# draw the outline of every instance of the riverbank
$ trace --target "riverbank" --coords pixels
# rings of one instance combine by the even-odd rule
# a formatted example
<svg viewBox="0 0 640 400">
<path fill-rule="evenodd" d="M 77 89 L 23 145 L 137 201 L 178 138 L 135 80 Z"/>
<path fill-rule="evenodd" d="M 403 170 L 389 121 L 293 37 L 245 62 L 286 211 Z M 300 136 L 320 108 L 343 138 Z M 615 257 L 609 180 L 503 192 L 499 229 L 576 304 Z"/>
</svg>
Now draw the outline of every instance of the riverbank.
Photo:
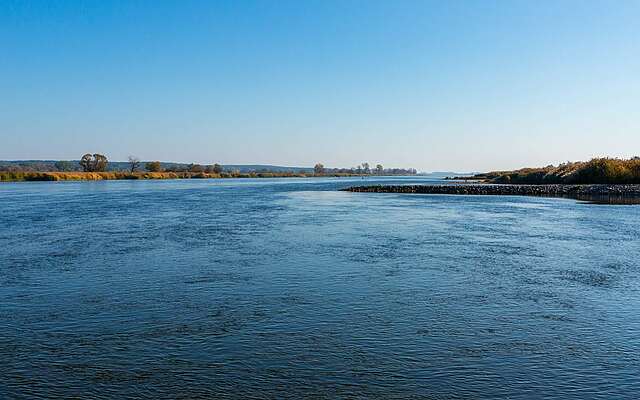
<svg viewBox="0 0 640 400">
<path fill-rule="evenodd" d="M 640 199 L 640 184 L 622 185 L 603 185 L 599 184 L 587 185 L 554 184 L 544 185 L 489 184 L 488 184 L 450 184 L 446 185 L 390 185 L 356 186 L 341 190 L 352 192 L 391 193 L 441 194 L 456 195 L 511 195 L 557 197 L 595 197 L 612 197 Z"/>
<path fill-rule="evenodd" d="M 136 172 L 132 173 L 128 172 L 116 171 L 118 172 L 0 172 L 0 181 L 10 182 L 29 181 L 86 181 L 109 180 L 126 180 L 149 179 L 180 179 L 203 178 L 220 178 L 221 176 L 217 174 L 182 172 Z"/>
<path fill-rule="evenodd" d="M 197 172 L 134 172 L 114 171 L 112 172 L 0 172 L 0 182 L 41 181 L 86 181 L 109 180 L 151 180 L 174 179 L 197 179 L 230 178 L 293 178 L 324 177 L 338 177 L 361 176 L 363 175 L 341 174 L 328 174 L 320 175 L 296 173 L 259 172 L 241 173 L 232 173 L 224 172 L 219 174 L 215 173 Z"/>
<path fill-rule="evenodd" d="M 569 162 L 555 166 L 551 165 L 539 168 L 525 168 L 512 171 L 497 171 L 482 173 L 471 176 L 450 177 L 451 180 L 480 181 L 485 183 L 504 184 L 534 184 L 539 185 L 552 184 L 589 185 L 595 184 L 612 185 L 627 185 L 640 184 L 640 156 L 629 159 L 595 158 L 585 162 Z"/>
</svg>

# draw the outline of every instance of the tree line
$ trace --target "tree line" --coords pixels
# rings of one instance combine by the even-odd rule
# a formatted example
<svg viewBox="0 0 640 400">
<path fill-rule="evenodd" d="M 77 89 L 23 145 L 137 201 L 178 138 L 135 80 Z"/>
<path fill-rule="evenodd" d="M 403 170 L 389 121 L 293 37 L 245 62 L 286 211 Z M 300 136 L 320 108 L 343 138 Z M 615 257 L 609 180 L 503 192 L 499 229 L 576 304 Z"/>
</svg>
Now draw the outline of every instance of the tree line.
<svg viewBox="0 0 640 400">
<path fill-rule="evenodd" d="M 376 175 L 380 176 L 384 175 L 413 175 L 417 174 L 417 170 L 413 168 L 391 168 L 385 169 L 382 164 L 378 164 L 372 169 L 369 163 L 365 162 L 355 167 L 349 168 L 327 168 L 321 163 L 317 163 L 314 167 L 314 175 L 321 175 Z"/>
<path fill-rule="evenodd" d="M 99 153 L 87 153 L 82 156 L 79 161 L 44 161 L 0 162 L 0 171 L 11 172 L 109 172 L 122 171 L 132 174 L 144 172 L 157 173 L 165 172 L 170 173 L 182 173 L 216 175 L 221 175 L 233 177 L 240 176 L 297 176 L 336 176 L 359 175 L 413 175 L 417 173 L 416 169 L 392 168 L 384 168 L 380 163 L 372 167 L 366 162 L 351 168 L 327 168 L 321 163 L 317 163 L 312 170 L 308 168 L 297 171 L 289 170 L 285 171 L 281 170 L 271 171 L 267 169 L 253 170 L 242 173 L 238 170 L 227 170 L 219 163 L 204 165 L 194 163 L 188 164 L 164 163 L 157 161 L 151 161 L 143 162 L 139 157 L 131 155 L 126 162 L 120 162 L 110 163 L 106 155 Z"/>
<path fill-rule="evenodd" d="M 0 161 L 0 171 L 11 172 L 94 172 L 121 171 L 126 171 L 130 173 L 141 172 L 179 172 L 210 173 L 219 174 L 224 171 L 224 167 L 216 162 L 210 165 L 190 164 L 183 165 L 171 163 L 165 166 L 159 161 L 142 162 L 140 158 L 136 156 L 129 156 L 127 162 L 122 162 L 110 163 L 108 159 L 105 155 L 98 153 L 87 153 L 82 156 L 79 161 L 70 161 L 66 160 L 54 161 Z"/>
</svg>

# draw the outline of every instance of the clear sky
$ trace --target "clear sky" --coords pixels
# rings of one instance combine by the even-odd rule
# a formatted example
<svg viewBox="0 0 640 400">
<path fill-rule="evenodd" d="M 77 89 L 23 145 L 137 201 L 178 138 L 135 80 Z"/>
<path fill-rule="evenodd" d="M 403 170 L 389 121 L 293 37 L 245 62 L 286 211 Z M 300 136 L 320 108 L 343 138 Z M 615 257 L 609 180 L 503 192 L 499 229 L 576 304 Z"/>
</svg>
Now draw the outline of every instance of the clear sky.
<svg viewBox="0 0 640 400">
<path fill-rule="evenodd" d="M 352 166 L 364 162 L 429 170 L 469 171 L 534 166 L 605 155 L 623 157 L 640 154 L 640 1 L 385 1 L 159 1 L 50 1 L 0 0 L 0 159 L 77 159 L 85 152 L 102 152 L 113 160 L 125 160 L 130 153 L 145 159 L 207 163 L 262 163 L 303 166 L 321 162 L 328 166 Z"/>
</svg>

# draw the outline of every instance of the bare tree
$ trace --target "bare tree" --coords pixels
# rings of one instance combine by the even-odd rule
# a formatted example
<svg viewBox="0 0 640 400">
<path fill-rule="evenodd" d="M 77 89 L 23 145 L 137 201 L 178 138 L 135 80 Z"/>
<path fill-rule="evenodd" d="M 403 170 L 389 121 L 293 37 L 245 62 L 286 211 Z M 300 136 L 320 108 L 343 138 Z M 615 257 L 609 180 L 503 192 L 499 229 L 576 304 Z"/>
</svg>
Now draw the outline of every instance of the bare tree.
<svg viewBox="0 0 640 400">
<path fill-rule="evenodd" d="M 101 154 L 96 153 L 92 155 L 93 154 L 86 153 L 81 159 L 79 163 L 85 172 L 98 172 L 105 171 L 108 163 L 107 157 Z"/>
<path fill-rule="evenodd" d="M 128 157 L 128 161 L 130 166 L 130 172 L 132 173 L 136 171 L 139 167 L 141 163 L 141 160 L 137 157 L 132 155 Z"/>
</svg>

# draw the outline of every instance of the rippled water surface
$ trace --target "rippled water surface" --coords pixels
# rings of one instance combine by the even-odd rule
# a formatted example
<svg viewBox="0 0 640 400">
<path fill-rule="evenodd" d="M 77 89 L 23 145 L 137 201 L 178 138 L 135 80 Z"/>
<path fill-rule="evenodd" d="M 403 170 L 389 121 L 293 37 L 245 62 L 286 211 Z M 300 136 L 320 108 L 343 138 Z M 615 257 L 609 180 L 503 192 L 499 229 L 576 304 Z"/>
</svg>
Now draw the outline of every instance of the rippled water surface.
<svg viewBox="0 0 640 400">
<path fill-rule="evenodd" d="M 335 190 L 362 180 L 217 180 L 30 183 L 0 184 L 0 398 L 281 398 L 480 398 L 637 399 L 640 395 L 640 206 L 589 204 L 568 199 L 350 193 Z M 418 178 L 399 180 L 416 184 Z"/>
</svg>

